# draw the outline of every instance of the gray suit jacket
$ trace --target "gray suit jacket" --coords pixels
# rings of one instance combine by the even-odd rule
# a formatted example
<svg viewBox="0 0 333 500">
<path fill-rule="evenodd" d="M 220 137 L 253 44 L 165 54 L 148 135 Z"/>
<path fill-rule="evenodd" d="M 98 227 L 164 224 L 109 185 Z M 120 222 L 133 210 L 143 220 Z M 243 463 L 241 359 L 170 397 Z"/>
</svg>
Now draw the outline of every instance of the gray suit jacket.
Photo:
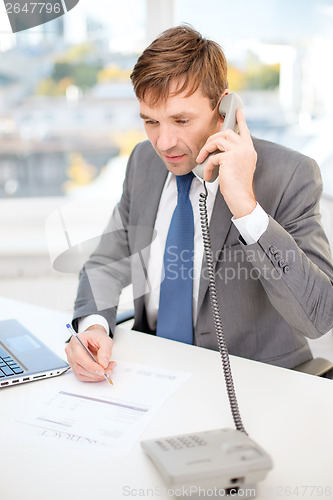
<svg viewBox="0 0 333 500">
<path fill-rule="evenodd" d="M 333 326 L 333 266 L 328 242 L 321 225 L 318 205 L 322 189 L 319 168 L 313 160 L 296 152 L 266 141 L 254 139 L 254 144 L 258 157 L 254 180 L 256 199 L 270 216 L 268 228 L 256 244 L 244 245 L 236 228 L 231 221 L 231 214 L 219 190 L 210 223 L 210 228 L 218 294 L 226 342 L 231 354 L 291 368 L 311 358 L 305 337 L 315 338 L 327 332 Z M 96 313 L 104 315 L 113 332 L 115 327 L 116 308 L 121 289 L 132 282 L 135 306 L 135 320 L 134 329 L 149 333 L 144 303 L 146 280 L 146 267 L 156 214 L 160 197 L 168 170 L 147 141 L 137 146 L 129 159 L 122 197 L 111 218 L 99 245 L 81 272 L 77 299 L 75 304 L 74 325 L 77 318 Z M 194 331 L 195 345 L 218 350 L 205 270 L 205 261 L 203 263 L 198 302 L 198 315 Z"/>
</svg>

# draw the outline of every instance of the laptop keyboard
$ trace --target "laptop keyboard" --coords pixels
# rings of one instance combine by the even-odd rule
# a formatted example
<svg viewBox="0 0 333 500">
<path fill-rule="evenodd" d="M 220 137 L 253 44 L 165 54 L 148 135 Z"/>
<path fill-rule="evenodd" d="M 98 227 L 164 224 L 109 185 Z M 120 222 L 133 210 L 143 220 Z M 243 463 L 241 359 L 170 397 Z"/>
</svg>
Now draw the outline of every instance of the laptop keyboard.
<svg viewBox="0 0 333 500">
<path fill-rule="evenodd" d="M 12 358 L 11 358 L 0 346 L 0 379 L 9 376 L 21 374 L 25 371 L 16 363 L 16 361 Z"/>
</svg>

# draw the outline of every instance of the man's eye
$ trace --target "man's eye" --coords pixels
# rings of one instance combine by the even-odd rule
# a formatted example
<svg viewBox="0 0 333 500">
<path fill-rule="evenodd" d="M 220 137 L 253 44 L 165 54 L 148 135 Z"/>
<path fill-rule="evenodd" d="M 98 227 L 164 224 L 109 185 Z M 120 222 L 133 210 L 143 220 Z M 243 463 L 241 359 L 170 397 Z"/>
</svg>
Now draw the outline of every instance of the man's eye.
<svg viewBox="0 0 333 500">
<path fill-rule="evenodd" d="M 185 125 L 189 123 L 189 120 L 187 119 L 181 119 L 177 120 L 177 123 L 181 125 Z"/>
<path fill-rule="evenodd" d="M 152 120 L 146 120 L 145 123 L 147 125 L 155 125 L 159 122 Z"/>
</svg>

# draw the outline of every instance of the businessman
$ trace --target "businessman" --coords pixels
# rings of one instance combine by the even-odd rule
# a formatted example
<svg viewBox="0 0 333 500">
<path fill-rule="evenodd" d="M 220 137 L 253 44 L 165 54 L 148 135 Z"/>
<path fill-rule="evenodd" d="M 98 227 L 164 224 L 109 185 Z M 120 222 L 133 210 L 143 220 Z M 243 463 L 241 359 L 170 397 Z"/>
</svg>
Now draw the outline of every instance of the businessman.
<svg viewBox="0 0 333 500">
<path fill-rule="evenodd" d="M 71 340 L 66 349 L 68 360 L 78 378 L 84 381 L 104 380 L 104 372 L 111 374 L 114 364 L 111 360 L 118 299 L 123 287 L 133 283 L 136 330 L 213 349 L 217 347 L 200 224 L 199 197 L 204 190 L 202 180 L 193 175 L 192 169 L 210 155 L 205 169 L 204 180 L 209 180 L 213 169 L 218 166 L 220 175 L 214 182 L 206 184 L 208 191 L 207 206 L 218 300 L 227 346 L 231 354 L 291 368 L 312 358 L 305 337 L 316 338 L 327 332 L 333 325 L 333 268 L 328 242 L 321 225 L 318 205 L 322 189 L 319 167 L 312 159 L 278 145 L 251 137 L 241 110 L 236 115 L 239 131 L 222 130 L 223 120 L 218 111 L 219 102 L 228 92 L 226 59 L 219 45 L 204 38 L 190 26 L 179 26 L 163 32 L 140 56 L 130 76 L 140 105 L 140 114 L 149 140 L 136 146 L 129 159 L 121 200 L 113 213 L 97 248 L 81 271 L 73 321 L 73 326 L 80 332 L 80 337 L 96 356 L 98 363 L 93 363 L 77 342 Z"/>
</svg>

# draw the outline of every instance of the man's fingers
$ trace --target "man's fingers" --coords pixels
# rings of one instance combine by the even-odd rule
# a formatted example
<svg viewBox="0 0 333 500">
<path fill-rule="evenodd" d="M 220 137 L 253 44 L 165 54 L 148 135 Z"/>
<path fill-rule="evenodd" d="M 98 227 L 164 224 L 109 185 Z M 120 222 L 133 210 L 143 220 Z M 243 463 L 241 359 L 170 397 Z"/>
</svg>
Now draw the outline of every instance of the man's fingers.
<svg viewBox="0 0 333 500">
<path fill-rule="evenodd" d="M 240 139 L 238 134 L 228 129 L 215 134 L 214 134 L 208 138 L 206 143 L 200 151 L 196 159 L 197 163 L 202 163 L 210 153 L 219 152 L 223 153 L 230 150 L 239 144 Z"/>
<path fill-rule="evenodd" d="M 111 338 L 106 333 L 99 330 L 88 330 L 80 334 L 80 339 L 85 346 L 89 349 L 96 361 L 94 362 L 78 340 L 74 335 L 65 350 L 67 355 L 68 361 L 75 374 L 80 380 L 89 381 L 96 381 L 103 380 L 106 369 L 111 372 L 115 364 L 110 362 L 112 352 L 113 342 Z"/>
<path fill-rule="evenodd" d="M 117 365 L 117 363 L 113 361 L 111 361 L 108 365 L 105 370 L 105 373 L 110 376 L 111 376 L 114 369 Z"/>
<path fill-rule="evenodd" d="M 240 138 L 247 138 L 251 139 L 250 131 L 247 126 L 243 111 L 241 108 L 236 111 L 236 116 L 239 132 L 239 134 L 237 134 L 233 131 L 229 129 L 222 130 L 210 136 L 207 140 L 205 144 L 200 151 L 196 159 L 197 163 L 201 163 L 207 158 L 208 154 L 218 151 L 223 152 L 231 150 L 234 146 L 240 144 Z"/>
<path fill-rule="evenodd" d="M 105 380 L 104 373 L 111 377 L 113 370 L 116 366 L 116 362 L 113 361 L 108 364 L 104 372 L 103 369 L 100 374 L 92 373 L 86 370 L 87 369 L 78 363 L 73 363 L 71 367 L 76 376 L 80 381 L 91 382 L 96 382 Z"/>
<path fill-rule="evenodd" d="M 89 349 L 94 353 L 96 361 L 99 365 L 105 369 L 108 365 L 112 354 L 113 342 L 111 338 L 105 333 L 99 330 L 88 330 L 80 336 Z"/>
<path fill-rule="evenodd" d="M 113 343 L 111 338 L 105 335 L 103 339 L 97 352 L 97 361 L 102 367 L 107 368 L 109 364 L 112 353 L 112 351 Z"/>
<path fill-rule="evenodd" d="M 83 349 L 81 345 L 81 347 L 82 353 L 78 352 L 78 353 L 75 358 L 75 362 L 80 365 L 88 372 L 93 375 L 102 376 L 104 375 L 104 370 L 102 366 L 98 363 L 93 361 L 92 360 L 88 354 Z"/>
<path fill-rule="evenodd" d="M 66 351 L 68 358 L 69 363 L 72 365 L 77 364 L 85 368 L 86 371 L 98 375 L 103 374 L 103 369 L 98 363 L 93 361 L 85 350 L 79 342 L 78 339 L 73 336 Z M 84 345 L 88 348 L 88 344 L 84 338 L 84 334 L 80 334 L 80 339 Z"/>
<path fill-rule="evenodd" d="M 79 380 L 84 381 L 86 381 L 95 382 L 104 380 L 104 372 L 105 371 L 101 370 L 100 374 L 94 373 L 89 372 L 87 369 L 78 363 L 74 363 L 72 366 L 72 369 L 75 374 Z"/>
<path fill-rule="evenodd" d="M 209 154 L 213 152 L 217 149 L 213 142 L 207 142 L 204 146 L 200 151 L 196 159 L 197 163 L 201 163 L 205 160 L 208 155 Z"/>
<path fill-rule="evenodd" d="M 214 134 L 208 138 L 205 144 L 200 151 L 196 159 L 197 163 L 202 163 L 206 159 L 208 155 L 217 151 L 220 152 L 224 152 L 228 136 L 230 131 L 225 131 Z"/>
<path fill-rule="evenodd" d="M 247 125 L 244 114 L 242 109 L 238 109 L 236 112 L 236 116 L 239 132 L 240 137 L 249 137 L 250 139 L 250 132 L 247 126 Z"/>
<path fill-rule="evenodd" d="M 204 168 L 204 179 L 205 181 L 209 181 L 211 177 L 212 173 L 212 171 L 220 166 L 224 157 L 225 153 L 217 153 L 210 156 Z"/>
</svg>

